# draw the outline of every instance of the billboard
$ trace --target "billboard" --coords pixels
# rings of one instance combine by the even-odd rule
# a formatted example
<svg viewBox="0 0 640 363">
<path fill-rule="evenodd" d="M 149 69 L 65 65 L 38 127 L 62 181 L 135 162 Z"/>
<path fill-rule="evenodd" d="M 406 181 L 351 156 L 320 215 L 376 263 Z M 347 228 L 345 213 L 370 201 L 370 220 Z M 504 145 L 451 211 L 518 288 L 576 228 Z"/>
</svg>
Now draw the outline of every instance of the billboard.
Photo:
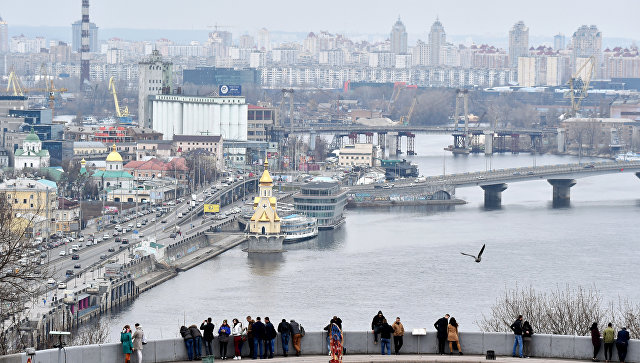
<svg viewBox="0 0 640 363">
<path fill-rule="evenodd" d="M 204 213 L 217 213 L 220 211 L 220 207 L 219 204 L 204 204 Z"/>
<path fill-rule="evenodd" d="M 222 96 L 240 96 L 241 94 L 241 86 L 239 85 L 220 85 L 219 88 L 219 95 Z"/>
</svg>

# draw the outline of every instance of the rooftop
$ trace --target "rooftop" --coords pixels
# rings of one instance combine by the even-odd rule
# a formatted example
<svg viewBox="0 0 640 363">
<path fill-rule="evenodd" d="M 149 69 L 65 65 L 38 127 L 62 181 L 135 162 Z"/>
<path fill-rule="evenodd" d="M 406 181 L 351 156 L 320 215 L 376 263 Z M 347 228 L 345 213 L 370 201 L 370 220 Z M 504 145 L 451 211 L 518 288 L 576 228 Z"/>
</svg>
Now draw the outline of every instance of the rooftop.
<svg viewBox="0 0 640 363">
<path fill-rule="evenodd" d="M 219 135 L 174 135 L 173 137 L 173 141 L 176 142 L 219 142 L 223 138 Z"/>
</svg>

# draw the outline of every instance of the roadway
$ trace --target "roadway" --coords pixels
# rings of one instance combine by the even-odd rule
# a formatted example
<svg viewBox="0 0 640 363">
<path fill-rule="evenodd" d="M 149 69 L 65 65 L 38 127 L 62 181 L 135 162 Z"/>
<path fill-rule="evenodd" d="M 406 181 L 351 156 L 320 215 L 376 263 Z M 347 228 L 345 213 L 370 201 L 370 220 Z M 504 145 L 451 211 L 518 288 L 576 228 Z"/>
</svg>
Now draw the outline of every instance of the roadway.
<svg viewBox="0 0 640 363">
<path fill-rule="evenodd" d="M 500 169 L 495 169 L 484 171 L 442 175 L 428 177 L 423 181 L 419 182 L 414 179 L 407 179 L 393 182 L 393 187 L 389 189 L 379 189 L 380 185 L 372 184 L 349 186 L 349 191 L 358 192 L 379 192 L 383 193 L 396 192 L 414 192 L 421 187 L 431 187 L 435 185 L 444 185 L 456 187 L 467 187 L 545 179 L 573 179 L 606 174 L 629 172 L 640 172 L 640 162 L 627 161 L 611 162 L 547 165 L 543 166 Z"/>
</svg>

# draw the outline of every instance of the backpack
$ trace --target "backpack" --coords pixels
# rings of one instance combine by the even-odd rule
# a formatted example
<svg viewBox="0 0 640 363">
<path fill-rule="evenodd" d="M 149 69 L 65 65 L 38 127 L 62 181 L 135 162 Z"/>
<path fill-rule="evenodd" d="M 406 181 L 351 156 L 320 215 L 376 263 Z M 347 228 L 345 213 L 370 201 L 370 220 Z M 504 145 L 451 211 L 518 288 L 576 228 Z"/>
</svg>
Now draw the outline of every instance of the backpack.
<svg viewBox="0 0 640 363">
<path fill-rule="evenodd" d="M 305 330 L 303 326 L 301 324 L 300 326 L 300 331 L 301 337 L 304 337 L 305 335 Z"/>
</svg>

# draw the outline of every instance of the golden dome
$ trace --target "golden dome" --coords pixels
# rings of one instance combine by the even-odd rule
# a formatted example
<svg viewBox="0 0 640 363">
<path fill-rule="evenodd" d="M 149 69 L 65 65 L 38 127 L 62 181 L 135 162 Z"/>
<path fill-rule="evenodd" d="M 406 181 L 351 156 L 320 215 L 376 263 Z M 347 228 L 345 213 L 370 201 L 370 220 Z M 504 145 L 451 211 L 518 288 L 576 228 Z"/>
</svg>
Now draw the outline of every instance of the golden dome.
<svg viewBox="0 0 640 363">
<path fill-rule="evenodd" d="M 268 170 L 268 162 L 265 158 L 264 166 L 265 168 L 263 173 L 259 181 L 260 184 L 265 185 L 271 185 L 273 181 Z"/>
<path fill-rule="evenodd" d="M 106 159 L 107 162 L 122 162 L 123 160 L 121 156 L 116 150 L 116 146 L 114 143 L 112 146 L 112 150 L 109 154 Z"/>
</svg>

